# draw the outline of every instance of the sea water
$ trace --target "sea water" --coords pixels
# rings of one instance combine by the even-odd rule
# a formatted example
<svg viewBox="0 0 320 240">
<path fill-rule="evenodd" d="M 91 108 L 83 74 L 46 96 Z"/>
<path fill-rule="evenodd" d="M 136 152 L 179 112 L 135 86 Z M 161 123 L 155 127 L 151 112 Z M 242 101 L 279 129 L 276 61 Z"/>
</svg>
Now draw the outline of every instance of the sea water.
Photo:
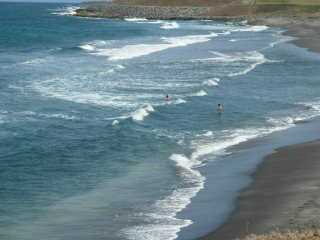
<svg viewBox="0 0 320 240">
<path fill-rule="evenodd" d="M 207 186 L 205 170 L 208 164 L 219 160 L 219 173 L 228 172 L 228 161 L 233 153 L 230 147 L 246 141 L 284 130 L 320 115 L 319 56 L 290 44 L 291 38 L 283 36 L 283 30 L 259 26 L 250 26 L 242 22 L 189 21 L 151 21 L 144 19 L 115 20 L 80 18 L 72 16 L 77 6 L 57 4 L 0 3 L 0 239 L 5 240 L 77 240 L 119 239 L 174 240 L 181 231 L 195 224 L 187 215 L 179 216 L 192 203 L 192 199 Z M 225 202 L 237 193 L 222 195 L 218 187 L 213 194 L 221 197 L 210 203 L 217 209 L 225 209 Z M 217 226 L 226 218 L 220 213 L 211 215 Z M 224 112 L 218 115 L 216 108 L 219 103 L 224 105 Z M 238 184 L 235 179 L 224 184 Z M 168 93 L 170 101 L 164 100 Z"/>
</svg>

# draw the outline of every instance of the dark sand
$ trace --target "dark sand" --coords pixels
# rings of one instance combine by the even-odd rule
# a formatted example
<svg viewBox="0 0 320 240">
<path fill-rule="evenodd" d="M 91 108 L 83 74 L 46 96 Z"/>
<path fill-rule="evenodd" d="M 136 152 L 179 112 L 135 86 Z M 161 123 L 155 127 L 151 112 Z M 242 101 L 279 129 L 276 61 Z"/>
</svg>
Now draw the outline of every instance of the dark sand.
<svg viewBox="0 0 320 240">
<path fill-rule="evenodd" d="M 237 208 L 227 222 L 216 231 L 202 238 L 204 240 L 227 240 L 245 236 L 249 233 L 265 233 L 271 230 L 284 229 L 319 226 L 320 220 L 320 141 L 290 146 L 278 149 L 272 154 L 266 157 L 254 175 L 254 182 L 239 195 Z"/>
<path fill-rule="evenodd" d="M 256 24 L 266 25 L 274 27 L 278 27 L 283 28 L 289 30 L 284 34 L 291 36 L 298 38 L 293 42 L 297 45 L 301 47 L 310 49 L 311 51 L 320 52 L 320 16 L 316 16 L 288 17 L 262 16 L 258 16 L 249 20 L 249 23 Z"/>
<path fill-rule="evenodd" d="M 298 46 L 302 47 L 307 48 L 313 51 L 320 52 L 320 20 L 316 20 L 318 21 L 311 21 L 307 23 L 302 23 L 293 25 L 288 28 L 288 32 L 285 34 L 292 36 L 298 37 L 298 39 L 294 41 Z"/>
</svg>

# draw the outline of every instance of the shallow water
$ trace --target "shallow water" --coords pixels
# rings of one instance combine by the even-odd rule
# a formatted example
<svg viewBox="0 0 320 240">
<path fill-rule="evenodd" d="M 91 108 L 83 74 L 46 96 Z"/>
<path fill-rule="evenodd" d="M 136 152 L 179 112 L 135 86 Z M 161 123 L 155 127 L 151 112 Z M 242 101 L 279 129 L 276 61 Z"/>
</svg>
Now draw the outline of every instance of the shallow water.
<svg viewBox="0 0 320 240">
<path fill-rule="evenodd" d="M 228 148 L 242 142 L 292 127 L 298 122 L 317 117 L 320 112 L 318 68 L 320 57 L 287 43 L 290 39 L 281 35 L 281 30 L 258 26 L 254 27 L 241 23 L 202 21 L 177 22 L 149 21 L 142 19 L 113 20 L 78 18 L 69 15 L 74 10 L 68 6 L 52 4 L 16 4 L 0 3 L 0 136 L 0 199 L 0 239 L 32 240 L 43 239 L 175 239 L 180 229 L 193 224 L 186 214 L 181 218 L 177 216 L 203 188 L 206 180 L 205 171 L 199 171 L 199 167 L 205 168 L 207 163 L 216 161 L 219 157 L 221 173 L 228 172 L 228 164 L 224 165 L 223 160 Z M 223 207 L 232 196 L 222 194 L 215 204 L 216 208 Z M 223 103 L 225 111 L 221 116 L 215 112 L 217 103 Z M 218 213 L 212 216 L 218 223 L 226 217 Z M 166 93 L 172 98 L 169 102 L 164 100 Z M 217 188 L 216 196 L 224 190 Z M 235 179 L 230 185 L 238 184 Z"/>
</svg>

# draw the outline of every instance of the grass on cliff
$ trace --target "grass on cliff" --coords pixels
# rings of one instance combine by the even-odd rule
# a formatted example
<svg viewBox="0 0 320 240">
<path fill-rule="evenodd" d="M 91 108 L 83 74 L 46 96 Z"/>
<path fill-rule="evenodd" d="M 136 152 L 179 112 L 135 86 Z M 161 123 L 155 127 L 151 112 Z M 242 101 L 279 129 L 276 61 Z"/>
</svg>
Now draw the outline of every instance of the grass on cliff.
<svg viewBox="0 0 320 240">
<path fill-rule="evenodd" d="M 113 0 L 114 3 L 128 5 L 133 5 L 154 6 L 190 6 L 194 7 L 203 6 L 219 6 L 229 4 L 235 2 L 239 2 L 240 4 L 243 0 Z"/>
<path fill-rule="evenodd" d="M 287 6 L 285 5 L 309 6 L 320 6 L 320 0 L 113 0 L 114 3 L 129 5 L 164 6 L 215 6 L 219 7 L 220 6 L 232 4 L 239 5 L 279 5 Z"/>
<path fill-rule="evenodd" d="M 290 5 L 307 6 L 320 6 L 320 0 L 256 0 L 256 4 L 259 5 Z M 253 1 L 254 3 L 254 0 Z"/>
<path fill-rule="evenodd" d="M 320 240 L 320 230 L 316 230 L 312 229 L 314 230 L 291 231 L 281 232 L 271 232 L 270 234 L 260 235 L 250 235 L 241 240 Z"/>
</svg>

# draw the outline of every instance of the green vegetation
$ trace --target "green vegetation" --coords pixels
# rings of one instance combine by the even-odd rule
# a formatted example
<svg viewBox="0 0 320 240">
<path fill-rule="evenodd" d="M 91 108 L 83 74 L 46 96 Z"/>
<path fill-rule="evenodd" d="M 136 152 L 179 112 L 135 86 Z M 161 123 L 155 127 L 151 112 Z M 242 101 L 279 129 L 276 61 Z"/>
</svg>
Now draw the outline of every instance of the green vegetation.
<svg viewBox="0 0 320 240">
<path fill-rule="evenodd" d="M 217 6 L 233 4 L 240 5 L 242 4 L 247 5 L 286 5 L 309 6 L 320 6 L 320 0 L 113 0 L 114 3 L 129 5 L 136 5 L 169 6 Z"/>
<path fill-rule="evenodd" d="M 255 1 L 257 5 L 290 5 L 307 6 L 320 6 L 320 1 L 318 0 L 257 0 Z"/>
<path fill-rule="evenodd" d="M 320 0 L 112 0 L 112 4 L 103 0 L 94 0 L 95 2 L 88 3 L 85 10 L 77 10 L 77 16 L 91 16 L 120 18 L 124 16 L 128 16 L 154 18 L 178 18 L 182 19 L 184 14 L 181 12 L 186 11 L 185 16 L 188 20 L 189 18 L 196 19 L 202 18 L 229 17 L 233 18 L 249 16 L 251 18 L 255 16 L 267 16 L 271 17 L 275 16 L 290 17 L 320 17 Z M 171 11 L 159 7 L 185 7 L 181 11 L 176 8 Z M 174 14 L 178 14 L 180 16 L 175 16 Z M 195 14 L 196 11 L 199 15 Z"/>
<path fill-rule="evenodd" d="M 113 3 L 127 5 L 133 5 L 154 6 L 190 6 L 194 7 L 203 6 L 218 6 L 225 5 L 233 3 L 237 3 L 240 4 L 243 2 L 240 0 L 113 0 Z"/>
</svg>

